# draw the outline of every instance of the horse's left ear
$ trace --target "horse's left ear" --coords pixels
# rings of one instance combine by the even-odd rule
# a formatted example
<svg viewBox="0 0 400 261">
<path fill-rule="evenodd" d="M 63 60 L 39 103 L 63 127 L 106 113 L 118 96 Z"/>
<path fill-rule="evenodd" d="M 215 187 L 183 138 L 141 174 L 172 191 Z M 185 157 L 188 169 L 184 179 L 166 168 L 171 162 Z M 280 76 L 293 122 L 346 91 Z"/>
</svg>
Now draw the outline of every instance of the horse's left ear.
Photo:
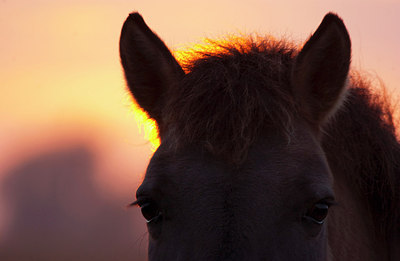
<svg viewBox="0 0 400 261">
<path fill-rule="evenodd" d="M 168 92 L 185 73 L 162 40 L 148 27 L 139 13 L 132 13 L 126 20 L 121 31 L 120 44 L 120 52 L 121 62 L 124 69 L 126 80 L 130 91 L 141 108 L 147 112 L 150 117 L 156 120 L 159 125 L 161 124 L 162 111 L 165 105 L 165 99 Z"/>
<path fill-rule="evenodd" d="M 292 83 L 294 94 L 297 99 L 302 112 L 307 120 L 317 128 L 326 121 L 327 118 L 334 113 L 341 103 L 345 92 L 351 57 L 351 42 L 346 28 L 342 20 L 334 14 L 328 13 L 324 18 L 317 30 L 306 43 L 298 55 L 294 64 L 292 75 Z"/>
</svg>

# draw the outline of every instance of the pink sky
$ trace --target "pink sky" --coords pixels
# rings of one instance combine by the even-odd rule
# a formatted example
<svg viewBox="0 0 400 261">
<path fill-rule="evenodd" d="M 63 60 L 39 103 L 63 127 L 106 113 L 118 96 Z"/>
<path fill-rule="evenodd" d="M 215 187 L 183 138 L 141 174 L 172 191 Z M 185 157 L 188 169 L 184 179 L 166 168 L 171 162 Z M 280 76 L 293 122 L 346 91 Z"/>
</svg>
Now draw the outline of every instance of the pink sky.
<svg viewBox="0 0 400 261">
<path fill-rule="evenodd" d="M 198 42 L 204 37 L 216 37 L 232 32 L 272 34 L 278 37 L 282 35 L 302 42 L 315 30 L 327 11 L 334 11 L 342 17 L 351 35 L 353 46 L 353 68 L 362 70 L 373 75 L 378 75 L 395 95 L 400 94 L 400 31 L 399 26 L 400 1 L 364 0 L 319 1 L 315 0 L 293 1 L 232 0 L 176 1 L 147 0 L 140 1 L 114 0 L 86 1 L 68 0 L 1 0 L 0 5 L 0 30 L 1 34 L 0 49 L 0 181 L 6 171 L 35 155 L 55 148 L 83 142 L 88 143 L 99 157 L 99 182 L 113 193 L 119 193 L 121 185 L 133 191 L 143 173 L 152 152 L 150 146 L 139 132 L 133 116 L 129 110 L 129 97 L 126 92 L 119 60 L 118 47 L 119 34 L 123 21 L 131 11 L 138 10 L 147 22 L 166 42 L 173 50 Z"/>
</svg>

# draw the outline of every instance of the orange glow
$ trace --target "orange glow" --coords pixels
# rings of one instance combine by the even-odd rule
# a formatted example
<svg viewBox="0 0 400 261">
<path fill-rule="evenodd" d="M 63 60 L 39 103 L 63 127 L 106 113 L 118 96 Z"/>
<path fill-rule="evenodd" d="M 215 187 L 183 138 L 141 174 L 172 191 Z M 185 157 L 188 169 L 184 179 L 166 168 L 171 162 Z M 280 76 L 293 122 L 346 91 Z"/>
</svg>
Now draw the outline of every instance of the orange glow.
<svg viewBox="0 0 400 261">
<path fill-rule="evenodd" d="M 137 102 L 133 102 L 131 106 L 131 109 L 134 115 L 134 116 L 139 128 L 139 133 L 141 134 L 143 129 L 144 134 L 144 138 L 150 142 L 152 146 L 152 150 L 154 151 L 159 147 L 160 143 L 160 139 L 159 139 L 157 123 L 147 115 L 147 113 L 142 110 L 136 103 Z"/>
<path fill-rule="evenodd" d="M 256 44 L 262 43 L 267 46 L 273 46 L 281 41 L 273 36 L 269 35 L 263 36 L 253 33 L 254 34 L 247 34 L 239 32 L 235 34 L 225 34 L 224 36 L 214 39 L 206 38 L 202 38 L 199 43 L 184 45 L 183 47 L 179 48 L 173 52 L 175 57 L 187 73 L 187 65 L 189 65 L 195 60 L 203 57 L 204 54 L 216 54 L 221 53 L 223 54 L 229 52 L 230 47 L 233 47 L 244 52 L 250 52 L 253 44 L 258 45 Z M 285 38 L 281 40 L 290 47 L 299 48 L 292 41 Z"/>
<path fill-rule="evenodd" d="M 198 53 L 211 52 L 213 53 L 224 50 L 221 46 L 227 46 L 230 42 L 241 43 L 247 40 L 244 37 L 228 36 L 217 41 L 204 38 L 202 41 L 203 43 L 199 44 L 187 45 L 178 49 L 174 51 L 174 55 L 177 60 L 183 65 L 186 61 L 195 59 L 198 55 Z M 150 142 L 152 146 L 152 150 L 154 151 L 158 148 L 160 144 L 160 140 L 159 136 L 157 123 L 149 117 L 147 113 L 141 109 L 139 105 L 135 102 L 131 102 L 130 108 L 133 114 L 138 125 L 140 134 L 144 133 L 144 138 Z"/>
<path fill-rule="evenodd" d="M 202 41 L 203 43 L 199 44 L 187 45 L 174 51 L 174 55 L 177 60 L 183 65 L 186 61 L 195 59 L 199 53 L 209 52 L 213 53 L 224 50 L 221 46 L 228 46 L 231 42 L 239 43 L 243 43 L 247 40 L 243 37 L 232 36 L 228 36 L 217 41 L 204 38 Z M 160 144 L 160 140 L 159 136 L 157 123 L 149 117 L 147 113 L 141 109 L 139 105 L 135 102 L 131 102 L 131 106 L 130 107 L 133 114 L 138 125 L 140 134 L 144 133 L 144 138 L 150 142 L 152 146 L 152 150 L 154 151 L 158 148 Z"/>
<path fill-rule="evenodd" d="M 233 45 L 231 44 L 237 45 L 241 45 L 246 46 L 245 43 L 249 41 L 249 37 L 247 37 L 243 34 L 239 32 L 237 35 L 229 34 L 226 35 L 217 39 L 203 38 L 202 37 L 199 43 L 195 43 L 184 45 L 173 52 L 174 56 L 183 67 L 187 62 L 190 62 L 200 57 L 199 54 L 204 53 L 216 53 L 221 52 L 223 53 L 225 49 L 222 47 Z M 254 39 L 258 40 L 258 35 Z"/>
</svg>

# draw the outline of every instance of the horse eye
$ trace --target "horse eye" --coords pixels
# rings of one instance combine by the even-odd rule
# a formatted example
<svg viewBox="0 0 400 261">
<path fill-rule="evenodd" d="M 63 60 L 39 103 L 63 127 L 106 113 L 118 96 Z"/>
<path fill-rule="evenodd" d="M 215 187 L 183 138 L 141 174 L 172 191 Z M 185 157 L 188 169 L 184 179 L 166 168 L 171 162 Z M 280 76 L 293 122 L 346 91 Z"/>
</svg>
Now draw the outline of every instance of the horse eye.
<svg viewBox="0 0 400 261">
<path fill-rule="evenodd" d="M 329 205 L 325 203 L 316 203 L 316 204 L 306 212 L 305 218 L 317 224 L 322 225 L 324 222 L 328 214 Z"/>
<path fill-rule="evenodd" d="M 153 221 L 155 221 L 161 216 L 161 212 L 160 212 L 158 207 L 155 203 L 151 202 L 147 202 L 140 205 L 142 214 L 144 218 L 145 218 L 147 223 L 149 223 Z"/>
</svg>

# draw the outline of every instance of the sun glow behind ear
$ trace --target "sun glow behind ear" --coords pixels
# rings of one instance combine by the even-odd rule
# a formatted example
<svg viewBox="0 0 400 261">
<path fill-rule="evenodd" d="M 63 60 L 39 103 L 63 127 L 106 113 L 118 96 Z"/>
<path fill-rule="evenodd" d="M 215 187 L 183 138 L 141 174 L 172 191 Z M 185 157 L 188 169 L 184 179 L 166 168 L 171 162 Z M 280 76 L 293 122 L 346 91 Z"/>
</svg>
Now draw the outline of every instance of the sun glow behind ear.
<svg viewBox="0 0 400 261">
<path fill-rule="evenodd" d="M 143 132 L 144 138 L 150 142 L 154 152 L 160 145 L 160 141 L 157 124 L 155 120 L 151 119 L 145 111 L 142 110 L 138 104 L 130 99 L 129 103 L 130 109 L 134 116 L 139 128 L 139 133 Z M 174 55 L 177 60 L 181 63 L 185 64 L 188 60 L 192 60 L 197 57 L 199 53 L 210 52 L 216 52 L 221 46 L 226 44 L 229 40 L 212 41 L 204 39 L 202 44 L 196 44 L 186 45 L 174 51 Z"/>
<path fill-rule="evenodd" d="M 186 73 L 190 72 L 193 61 L 206 57 L 209 55 L 214 55 L 229 54 L 229 50 L 233 47 L 242 52 L 249 52 L 252 48 L 260 43 L 267 41 L 266 45 L 270 44 L 272 47 L 277 41 L 272 35 L 265 38 L 255 34 L 253 35 L 246 35 L 240 32 L 236 35 L 226 35 L 216 40 L 207 38 L 203 38 L 199 43 L 183 45 L 172 52 L 175 58 L 183 68 Z M 160 146 L 160 141 L 157 123 L 149 117 L 147 113 L 141 109 L 139 105 L 135 102 L 130 102 L 130 106 L 139 128 L 139 132 L 144 132 L 144 138 L 150 142 L 152 146 L 152 150 L 154 151 Z"/>
<path fill-rule="evenodd" d="M 131 111 L 133 112 L 136 122 L 138 123 L 139 133 L 144 132 L 144 138 L 150 142 L 152 146 L 152 150 L 154 151 L 158 148 L 160 144 L 160 140 L 158 130 L 157 123 L 147 115 L 147 113 L 142 110 L 136 103 L 137 102 L 131 102 Z"/>
<path fill-rule="evenodd" d="M 157 124 L 155 120 L 151 119 L 148 115 L 135 101 L 130 98 L 128 102 L 131 112 L 134 116 L 139 128 L 139 132 L 141 135 L 143 130 L 144 139 L 150 142 L 152 151 L 155 151 L 160 145 L 160 141 Z M 193 58 L 196 56 L 196 53 L 210 50 L 207 46 L 207 44 L 194 44 L 190 45 L 186 45 L 174 51 L 174 55 L 178 62 L 182 63 L 188 59 L 188 57 Z M 203 41 L 206 42 L 206 40 Z"/>
</svg>

